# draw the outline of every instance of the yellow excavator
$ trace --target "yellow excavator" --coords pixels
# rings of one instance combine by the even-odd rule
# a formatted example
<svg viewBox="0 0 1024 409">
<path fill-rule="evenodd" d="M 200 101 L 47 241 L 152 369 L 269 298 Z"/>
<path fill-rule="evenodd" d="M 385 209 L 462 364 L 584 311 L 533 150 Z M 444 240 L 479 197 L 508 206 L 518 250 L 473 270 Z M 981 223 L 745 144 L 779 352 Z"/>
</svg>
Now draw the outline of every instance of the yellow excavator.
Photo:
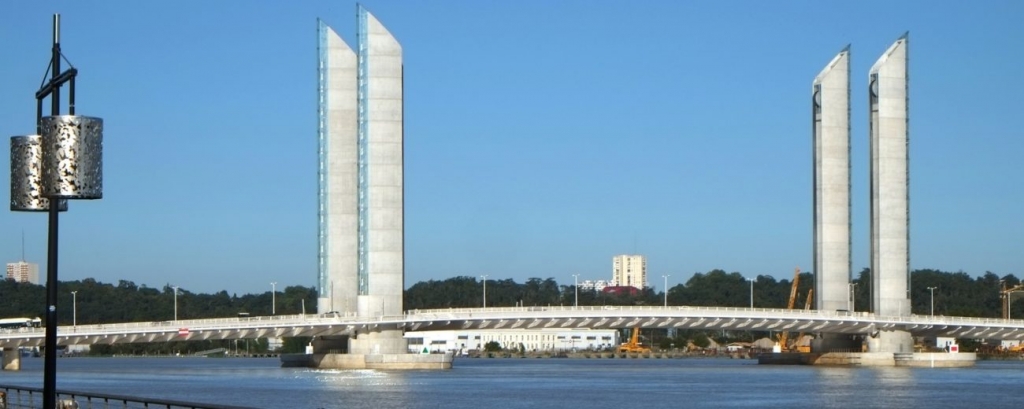
<svg viewBox="0 0 1024 409">
<path fill-rule="evenodd" d="M 791 291 L 787 306 L 787 309 L 791 310 L 795 307 L 800 277 L 800 270 L 798 266 L 795 270 L 794 277 L 792 282 Z M 789 331 L 782 331 L 778 336 L 778 343 L 783 351 L 789 351 L 790 349 L 788 345 L 789 339 Z M 813 289 L 810 289 L 808 293 L 805 305 L 805 310 L 810 310 L 813 293 Z M 810 352 L 809 347 L 804 346 L 802 347 L 794 347 L 799 352 Z M 800 332 L 798 340 L 802 338 L 804 334 Z"/>
<path fill-rule="evenodd" d="M 626 343 L 621 344 L 617 352 L 640 353 L 647 353 L 651 352 L 651 349 L 645 346 L 640 343 L 639 338 L 640 328 L 635 326 L 632 330 L 630 341 Z"/>
</svg>

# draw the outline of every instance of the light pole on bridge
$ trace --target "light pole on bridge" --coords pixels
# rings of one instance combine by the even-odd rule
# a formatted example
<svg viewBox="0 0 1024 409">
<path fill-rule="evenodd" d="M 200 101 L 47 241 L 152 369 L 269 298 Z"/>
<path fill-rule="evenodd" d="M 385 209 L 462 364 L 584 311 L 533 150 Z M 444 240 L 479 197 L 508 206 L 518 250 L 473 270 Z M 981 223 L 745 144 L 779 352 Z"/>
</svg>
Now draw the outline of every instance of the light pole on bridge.
<svg viewBox="0 0 1024 409">
<path fill-rule="evenodd" d="M 73 297 L 73 327 L 76 328 L 77 326 L 77 299 L 76 297 L 77 291 L 71 291 L 71 293 Z"/>
<path fill-rule="evenodd" d="M 750 308 L 752 309 L 754 308 L 753 299 L 753 286 L 755 279 L 753 278 L 749 278 L 746 280 L 750 282 Z"/>
<path fill-rule="evenodd" d="M 272 315 L 276 315 L 276 286 L 277 282 L 271 282 L 272 290 Z"/>
<path fill-rule="evenodd" d="M 174 304 L 174 321 L 177 322 L 178 320 L 177 298 L 178 287 L 173 285 L 172 290 L 173 288 Z"/>
<path fill-rule="evenodd" d="M 578 307 L 578 278 L 579 274 L 577 273 L 578 274 L 573 274 L 574 280 L 574 290 L 575 294 L 574 307 Z"/>
<path fill-rule="evenodd" d="M 927 287 L 931 294 L 930 301 L 930 315 L 934 317 L 934 290 L 939 287 Z"/>
<path fill-rule="evenodd" d="M 663 275 L 664 283 L 664 292 L 665 290 L 664 297 L 664 306 L 667 307 L 667 297 L 668 291 L 667 278 L 671 275 Z"/>
<path fill-rule="evenodd" d="M 482 300 L 483 308 L 486 308 L 486 283 L 487 275 L 481 275 L 480 277 L 482 278 L 483 284 L 483 295 Z"/>
<path fill-rule="evenodd" d="M 849 282 L 850 292 L 850 297 L 848 309 L 851 312 L 855 312 L 855 302 L 856 286 L 859 284 L 855 282 L 851 282 L 850 284 Z"/>
</svg>

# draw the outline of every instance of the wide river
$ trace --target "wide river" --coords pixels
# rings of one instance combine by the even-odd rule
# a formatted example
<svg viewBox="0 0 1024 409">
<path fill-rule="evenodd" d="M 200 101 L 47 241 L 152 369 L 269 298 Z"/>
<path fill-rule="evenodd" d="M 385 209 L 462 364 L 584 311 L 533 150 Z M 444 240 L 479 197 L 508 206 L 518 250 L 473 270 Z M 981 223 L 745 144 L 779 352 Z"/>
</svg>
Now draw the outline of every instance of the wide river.
<svg viewBox="0 0 1024 409">
<path fill-rule="evenodd" d="M 849 368 L 793 366 L 758 366 L 755 360 L 705 359 L 457 359 L 452 370 L 396 372 L 367 370 L 320 370 L 280 367 L 277 358 L 62 358 L 58 360 L 58 389 L 268 408 L 570 408 L 591 407 L 628 408 L 733 407 L 765 408 L 1008 408 L 1024 406 L 1024 363 L 983 361 L 971 369 Z M 22 371 L 0 372 L 0 384 L 42 387 L 42 358 L 24 358 Z"/>
</svg>

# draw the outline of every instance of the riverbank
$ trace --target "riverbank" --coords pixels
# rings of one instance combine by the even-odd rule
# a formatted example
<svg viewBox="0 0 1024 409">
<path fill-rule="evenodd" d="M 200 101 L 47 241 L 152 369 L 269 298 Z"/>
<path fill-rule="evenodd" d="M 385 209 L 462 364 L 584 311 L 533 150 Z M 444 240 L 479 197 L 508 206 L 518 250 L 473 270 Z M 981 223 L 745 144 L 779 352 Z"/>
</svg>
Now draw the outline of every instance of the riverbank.
<svg viewBox="0 0 1024 409">
<path fill-rule="evenodd" d="M 603 352 L 553 352 L 549 351 L 539 352 L 524 352 L 526 353 L 497 351 L 498 352 L 487 352 L 471 353 L 460 358 L 484 358 L 493 359 L 560 358 L 583 359 L 698 359 L 702 358 L 748 359 L 755 359 L 758 353 L 736 352 L 728 353 L 672 351 L 641 353 Z"/>
</svg>

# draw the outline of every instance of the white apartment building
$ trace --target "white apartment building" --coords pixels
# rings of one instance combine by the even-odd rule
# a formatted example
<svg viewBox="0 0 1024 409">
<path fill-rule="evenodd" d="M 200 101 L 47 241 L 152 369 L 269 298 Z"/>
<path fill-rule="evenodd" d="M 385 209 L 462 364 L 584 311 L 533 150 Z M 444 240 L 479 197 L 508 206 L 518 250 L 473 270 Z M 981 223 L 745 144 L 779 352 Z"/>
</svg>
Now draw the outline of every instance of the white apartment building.
<svg viewBox="0 0 1024 409">
<path fill-rule="evenodd" d="M 613 285 L 618 286 L 630 286 L 641 290 L 647 286 L 646 261 L 645 257 L 641 255 L 618 255 L 613 258 Z"/>
<path fill-rule="evenodd" d="M 12 263 L 7 263 L 6 278 L 19 282 L 25 283 L 25 282 L 38 285 L 41 284 L 39 277 L 39 265 L 34 263 L 30 263 L 23 261 Z"/>
<path fill-rule="evenodd" d="M 618 331 L 613 329 L 600 330 L 592 329 L 552 329 L 466 330 L 414 331 L 407 331 L 404 336 L 408 341 L 409 352 L 416 353 L 431 352 L 483 350 L 484 345 L 492 341 L 498 342 L 503 349 L 516 350 L 522 349 L 526 351 L 547 351 L 598 350 L 611 347 L 617 347 L 620 343 Z"/>
</svg>

